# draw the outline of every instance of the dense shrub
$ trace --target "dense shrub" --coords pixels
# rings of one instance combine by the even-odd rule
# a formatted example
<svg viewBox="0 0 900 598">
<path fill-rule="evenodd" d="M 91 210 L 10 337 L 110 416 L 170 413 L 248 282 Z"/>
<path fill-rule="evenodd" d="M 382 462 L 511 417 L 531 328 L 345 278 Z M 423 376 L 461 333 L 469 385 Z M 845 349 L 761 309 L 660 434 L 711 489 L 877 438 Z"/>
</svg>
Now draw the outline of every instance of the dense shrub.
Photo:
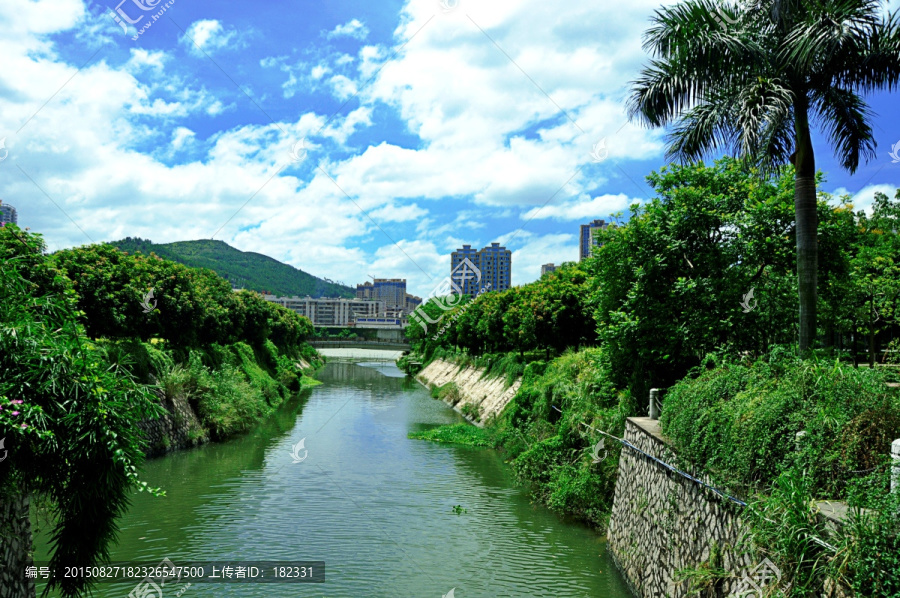
<svg viewBox="0 0 900 598">
<path fill-rule="evenodd" d="M 548 363 L 537 361 L 524 366 L 521 387 L 497 423 L 498 443 L 511 458 L 518 478 L 531 486 L 535 497 L 557 511 L 602 527 L 611 506 L 618 462 L 619 445 L 614 441 L 605 438 L 603 454 L 608 455 L 599 463 L 593 463 L 592 447 L 604 437 L 594 430 L 602 430 L 618 436 L 623 433 L 625 417 L 633 410 L 629 393 L 619 391 L 612 386 L 608 361 L 600 349 L 586 349 L 579 352 L 570 352 Z"/>
<path fill-rule="evenodd" d="M 158 375 L 158 385 L 164 395 L 171 398 L 177 396 L 186 398 L 198 415 L 203 426 L 210 432 L 213 439 L 222 439 L 250 428 L 272 410 L 262 390 L 251 383 L 240 369 L 231 363 L 224 362 L 214 371 L 204 365 L 199 353 L 193 352 L 187 365 L 173 364 Z"/>
<path fill-rule="evenodd" d="M 814 492 L 815 479 L 799 465 L 791 465 L 774 481 L 767 494 L 758 495 L 751 500 L 746 516 L 749 526 L 748 546 L 773 561 L 784 574 L 780 584 L 782 591 L 790 586 L 790 596 L 817 598 L 823 595 L 826 584 L 837 584 L 849 590 L 853 596 L 894 598 L 900 594 L 900 521 L 896 514 L 900 509 L 900 495 L 889 493 L 890 471 L 885 458 L 880 468 L 849 484 L 848 500 L 850 508 L 843 526 L 831 533 L 826 522 L 819 514 Z"/>
<path fill-rule="evenodd" d="M 711 359 L 709 369 L 704 368 L 672 387 L 665 397 L 661 421 L 662 429 L 675 443 L 679 456 L 702 470 L 712 473 L 722 482 L 744 493 L 771 486 L 785 467 L 796 463 L 811 474 L 812 492 L 818 496 L 837 499 L 845 495 L 848 484 L 862 472 L 870 469 L 889 453 L 891 440 L 900 436 L 900 393 L 886 386 L 884 370 L 878 369 L 858 369 L 836 362 L 804 361 L 776 351 L 770 357 L 747 364 Z"/>
</svg>

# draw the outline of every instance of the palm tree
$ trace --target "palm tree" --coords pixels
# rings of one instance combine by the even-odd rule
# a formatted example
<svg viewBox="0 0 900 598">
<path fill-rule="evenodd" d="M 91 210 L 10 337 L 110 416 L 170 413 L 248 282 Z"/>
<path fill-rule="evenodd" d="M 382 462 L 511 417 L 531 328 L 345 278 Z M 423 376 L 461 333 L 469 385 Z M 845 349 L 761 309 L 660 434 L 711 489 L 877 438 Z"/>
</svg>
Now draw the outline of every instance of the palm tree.
<svg viewBox="0 0 900 598">
<path fill-rule="evenodd" d="M 852 174 L 862 159 L 874 158 L 876 144 L 870 123 L 872 113 L 861 94 L 882 89 L 894 90 L 900 80 L 900 24 L 894 14 L 883 15 L 879 0 L 760 0 L 727 7 L 708 0 L 690 0 L 656 11 L 643 45 L 652 57 L 633 86 L 628 108 L 630 117 L 650 126 L 671 126 L 667 158 L 691 162 L 717 150 L 735 154 L 769 174 L 789 163 L 795 167 L 795 213 L 800 315 L 800 350 L 805 353 L 815 343 L 817 288 L 817 208 L 815 159 L 811 136 L 811 122 L 825 131 L 842 166 Z"/>
</svg>

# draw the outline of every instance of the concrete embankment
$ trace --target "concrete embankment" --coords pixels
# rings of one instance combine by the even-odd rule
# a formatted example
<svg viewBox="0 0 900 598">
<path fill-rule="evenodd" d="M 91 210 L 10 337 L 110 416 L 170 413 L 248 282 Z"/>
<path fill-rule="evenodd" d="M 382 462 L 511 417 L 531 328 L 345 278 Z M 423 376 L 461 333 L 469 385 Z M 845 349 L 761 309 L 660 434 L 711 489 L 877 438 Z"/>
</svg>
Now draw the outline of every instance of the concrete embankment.
<svg viewBox="0 0 900 598">
<path fill-rule="evenodd" d="M 474 423 L 480 426 L 493 417 L 499 415 L 516 394 L 521 384 L 521 380 L 517 380 L 507 387 L 505 378 L 485 377 L 483 368 L 471 366 L 461 366 L 452 362 L 438 359 L 428 365 L 415 377 L 429 388 L 441 387 L 451 382 L 455 384 L 458 392 L 451 394 L 448 403 Z M 477 414 L 477 418 L 468 416 L 473 413 Z"/>
</svg>

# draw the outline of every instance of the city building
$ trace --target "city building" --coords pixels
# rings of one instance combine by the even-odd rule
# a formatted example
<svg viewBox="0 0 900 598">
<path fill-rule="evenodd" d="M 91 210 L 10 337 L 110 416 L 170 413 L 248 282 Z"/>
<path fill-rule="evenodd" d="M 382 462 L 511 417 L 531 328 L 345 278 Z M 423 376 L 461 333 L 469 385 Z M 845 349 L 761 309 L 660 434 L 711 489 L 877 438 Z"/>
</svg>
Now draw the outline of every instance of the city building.
<svg viewBox="0 0 900 598">
<path fill-rule="evenodd" d="M 379 318 L 365 318 L 361 317 L 356 319 L 356 328 L 372 328 L 383 329 L 391 327 L 402 329 L 408 325 L 408 320 L 401 318 L 393 318 L 389 317 Z"/>
<path fill-rule="evenodd" d="M 603 219 L 597 219 L 586 225 L 581 225 L 580 232 L 579 261 L 583 260 L 591 256 L 592 247 L 600 243 L 594 239 L 594 231 L 598 229 L 603 230 L 609 226 Z"/>
<path fill-rule="evenodd" d="M 452 283 L 462 290 L 462 294 L 470 295 L 474 295 L 478 293 L 481 276 L 478 264 L 479 260 L 479 251 L 473 248 L 469 245 L 464 245 L 451 254 L 451 272 L 450 276 Z M 451 294 L 454 289 L 447 289 L 447 294 Z"/>
<path fill-rule="evenodd" d="M 286 297 L 279 297 L 272 295 L 263 295 L 264 299 L 274 302 L 310 319 L 314 326 L 355 326 L 357 318 L 385 318 L 385 305 L 383 301 L 375 300 L 336 298 Z"/>
<path fill-rule="evenodd" d="M 8 204 L 3 204 L 3 200 L 0 200 L 0 226 L 3 226 L 8 223 L 17 224 L 17 213 L 16 209 L 12 206 Z"/>
<path fill-rule="evenodd" d="M 451 254 L 451 281 L 465 294 L 472 296 L 477 295 L 481 288 L 493 291 L 508 290 L 511 286 L 511 251 L 496 242 L 480 250 L 476 250 L 469 245 L 465 245 Z"/>
<path fill-rule="evenodd" d="M 406 313 L 412 313 L 416 309 L 422 304 L 422 298 L 413 295 L 407 294 L 406 299 Z"/>
<path fill-rule="evenodd" d="M 407 283 L 406 279 L 376 279 L 372 282 L 367 282 L 357 285 L 356 298 L 362 300 L 372 300 L 383 301 L 385 306 L 385 317 L 402 318 L 417 308 L 423 300 L 406 292 Z"/>
<path fill-rule="evenodd" d="M 511 251 L 497 243 L 492 243 L 491 246 L 483 248 L 479 253 L 479 261 L 478 266 L 481 270 L 482 276 L 480 286 L 492 291 L 502 291 L 511 288 Z"/>
<path fill-rule="evenodd" d="M 357 299 L 371 299 L 384 301 L 387 308 L 397 308 L 404 309 L 406 301 L 406 289 L 407 283 L 406 279 L 383 279 L 375 278 L 373 283 L 368 281 L 363 284 L 358 284 L 356 294 Z"/>
<path fill-rule="evenodd" d="M 557 267 L 556 265 L 552 263 L 548 263 L 541 266 L 541 276 L 543 276 L 548 273 L 556 271 Z"/>
</svg>

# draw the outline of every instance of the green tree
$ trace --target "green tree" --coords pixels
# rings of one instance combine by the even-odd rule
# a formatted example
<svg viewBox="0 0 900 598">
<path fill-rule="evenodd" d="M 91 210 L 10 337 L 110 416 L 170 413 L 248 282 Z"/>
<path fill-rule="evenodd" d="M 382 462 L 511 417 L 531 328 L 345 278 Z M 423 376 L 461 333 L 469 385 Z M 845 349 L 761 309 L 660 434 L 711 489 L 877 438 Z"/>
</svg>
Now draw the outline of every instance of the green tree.
<svg viewBox="0 0 900 598">
<path fill-rule="evenodd" d="M 136 383 L 130 375 L 111 363 L 104 351 L 89 341 L 76 315 L 76 299 L 72 291 L 47 292 L 47 286 L 68 286 L 34 248 L 43 246 L 39 237 L 29 235 L 17 256 L 13 251 L 8 232 L 0 228 L 0 246 L 5 258 L 0 264 L 0 437 L 4 437 L 9 454 L 0 471 L 0 501 L 4 494 L 36 494 L 49 505 L 53 523 L 50 535 L 52 547 L 51 565 L 61 570 L 62 565 L 87 567 L 107 558 L 116 533 L 116 520 L 125 512 L 133 489 L 138 485 L 137 469 L 143 458 L 138 422 L 158 413 L 146 387 Z M 56 576 L 49 585 L 60 589 L 65 597 L 77 596 L 86 588 L 85 578 Z"/>
<path fill-rule="evenodd" d="M 597 332 L 620 385 L 629 387 L 633 395 L 643 397 L 652 386 L 667 387 L 680 378 L 708 353 L 724 346 L 737 351 L 764 351 L 772 344 L 789 342 L 794 339 L 796 298 L 793 294 L 793 262 L 790 249 L 791 209 L 790 174 L 764 182 L 730 158 L 708 167 L 701 164 L 667 167 L 647 177 L 659 197 L 646 204 L 633 207 L 628 224 L 612 226 L 600 234 L 602 244 L 584 265 L 589 274 Z"/>
<path fill-rule="evenodd" d="M 635 83 L 629 105 L 630 115 L 651 126 L 674 125 L 670 137 L 668 156 L 690 162 L 714 151 L 727 150 L 750 161 L 767 173 L 788 163 L 795 166 L 794 212 L 799 288 L 799 346 L 802 353 L 813 346 L 816 336 L 817 274 L 817 221 L 816 174 L 811 122 L 817 121 L 826 132 L 843 168 L 855 173 L 861 159 L 874 157 L 875 143 L 870 122 L 871 112 L 861 94 L 880 89 L 893 89 L 900 81 L 900 25 L 893 14 L 883 18 L 878 0 L 780 0 L 744 1 L 722 18 L 719 5 L 711 0 L 690 0 L 658 10 L 646 35 L 645 48 L 654 56 Z"/>
<path fill-rule="evenodd" d="M 513 289 L 501 292 L 489 292 L 480 297 L 479 301 L 482 302 L 482 311 L 483 315 L 476 328 L 479 337 L 484 343 L 483 352 L 488 353 L 503 352 L 513 350 L 514 346 L 504 334 L 504 315 L 513 302 Z"/>
<path fill-rule="evenodd" d="M 536 336 L 539 345 L 548 351 L 551 349 L 560 354 L 567 348 L 596 343 L 597 339 L 595 331 L 587 324 L 591 319 L 591 311 L 588 304 L 587 295 L 589 290 L 587 273 L 580 263 L 568 263 L 529 286 L 533 286 L 544 301 L 533 305 L 536 316 Z"/>
<path fill-rule="evenodd" d="M 851 302 L 856 331 L 868 338 L 868 353 L 870 365 L 874 365 L 876 358 L 876 338 L 879 332 L 897 324 L 900 314 L 898 302 L 900 298 L 900 240 L 897 233 L 900 228 L 900 201 L 893 201 L 882 193 L 877 193 L 871 217 L 859 211 L 856 230 L 859 238 L 854 247 L 855 251 L 849 263 L 849 276 L 852 291 L 843 300 Z M 896 199 L 900 200 L 900 190 Z"/>
</svg>

